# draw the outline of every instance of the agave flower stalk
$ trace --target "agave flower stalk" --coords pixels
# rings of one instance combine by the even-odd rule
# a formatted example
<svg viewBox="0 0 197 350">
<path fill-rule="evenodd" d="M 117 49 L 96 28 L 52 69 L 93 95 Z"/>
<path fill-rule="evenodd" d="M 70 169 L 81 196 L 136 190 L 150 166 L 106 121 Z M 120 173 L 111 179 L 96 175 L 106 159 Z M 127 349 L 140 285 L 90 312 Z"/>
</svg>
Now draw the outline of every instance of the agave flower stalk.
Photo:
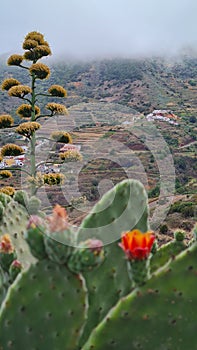
<svg viewBox="0 0 197 350">
<path fill-rule="evenodd" d="M 45 41 L 43 34 L 36 31 L 34 31 L 27 34 L 22 46 L 25 51 L 23 55 L 14 54 L 9 57 L 7 61 L 8 65 L 26 69 L 30 76 L 31 81 L 30 86 L 21 84 L 21 82 L 13 78 L 8 78 L 4 80 L 1 86 L 2 90 L 7 91 L 8 95 L 12 97 L 16 97 L 23 100 L 23 104 L 17 108 L 17 113 L 20 118 L 28 120 L 28 122 L 20 124 L 15 131 L 29 139 L 30 145 L 30 165 L 28 175 L 36 181 L 31 181 L 31 196 L 35 195 L 39 187 L 36 185 L 37 175 L 36 152 L 36 132 L 40 126 L 36 121 L 38 118 L 45 117 L 46 114 L 40 116 L 40 108 L 36 105 L 37 97 L 43 94 L 37 93 L 36 86 L 37 80 L 46 80 L 50 75 L 50 69 L 47 65 L 40 62 L 39 60 L 47 56 L 51 55 L 51 50 L 47 41 Z M 51 117 L 57 114 L 67 115 L 68 113 L 66 107 L 62 104 L 49 102 L 45 107 L 50 112 L 47 116 Z M 48 94 L 44 94 L 49 97 L 67 97 L 67 91 L 61 86 L 57 85 L 53 85 L 48 88 Z M 14 125 L 14 119 L 8 115 L 2 115 L 0 118 L 0 128 L 13 127 L 17 127 Z M 2 149 L 0 156 L 5 156 L 5 152 L 13 152 L 18 154 L 19 150 L 16 145 L 12 145 L 12 149 Z M 24 61 L 29 61 L 30 65 L 23 64 Z M 71 140 L 68 135 L 67 143 Z M 26 172 L 22 169 L 19 170 Z M 58 181 L 59 184 L 62 181 Z"/>
</svg>

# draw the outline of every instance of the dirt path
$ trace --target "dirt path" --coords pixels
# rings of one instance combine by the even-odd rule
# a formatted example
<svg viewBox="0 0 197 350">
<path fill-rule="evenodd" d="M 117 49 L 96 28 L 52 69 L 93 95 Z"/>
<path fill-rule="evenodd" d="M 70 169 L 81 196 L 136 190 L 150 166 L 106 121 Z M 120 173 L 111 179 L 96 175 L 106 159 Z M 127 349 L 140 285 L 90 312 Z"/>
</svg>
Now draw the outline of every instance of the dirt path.
<svg viewBox="0 0 197 350">
<path fill-rule="evenodd" d="M 186 148 L 197 143 L 197 141 L 193 141 L 185 145 L 179 147 L 178 149 L 181 149 Z"/>
</svg>

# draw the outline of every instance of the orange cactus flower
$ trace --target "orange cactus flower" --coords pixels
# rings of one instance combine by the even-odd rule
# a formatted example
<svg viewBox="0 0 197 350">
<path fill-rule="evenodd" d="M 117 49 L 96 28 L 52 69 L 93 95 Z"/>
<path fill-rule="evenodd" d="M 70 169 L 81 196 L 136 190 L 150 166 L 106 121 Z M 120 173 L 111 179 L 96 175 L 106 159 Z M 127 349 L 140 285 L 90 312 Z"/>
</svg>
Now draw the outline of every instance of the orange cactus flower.
<svg viewBox="0 0 197 350">
<path fill-rule="evenodd" d="M 10 236 L 7 234 L 6 234 L 2 236 L 0 240 L 0 252 L 3 253 L 9 254 L 14 252 L 14 248 L 11 241 Z"/>
<path fill-rule="evenodd" d="M 136 229 L 134 230 L 129 232 L 123 233 L 121 240 L 121 242 L 119 245 L 124 251 L 129 260 L 140 260 L 147 259 L 149 255 L 155 239 L 153 232 L 149 231 L 145 233 L 143 233 Z"/>
<path fill-rule="evenodd" d="M 53 212 L 52 216 L 48 217 L 49 228 L 50 232 L 59 232 L 68 229 L 69 225 L 68 222 L 68 218 L 66 210 L 58 204 L 55 204 L 57 205 L 53 208 Z"/>
<path fill-rule="evenodd" d="M 53 213 L 60 218 L 67 219 L 67 214 L 65 208 L 62 207 L 58 204 L 57 203 L 53 210 Z"/>
</svg>

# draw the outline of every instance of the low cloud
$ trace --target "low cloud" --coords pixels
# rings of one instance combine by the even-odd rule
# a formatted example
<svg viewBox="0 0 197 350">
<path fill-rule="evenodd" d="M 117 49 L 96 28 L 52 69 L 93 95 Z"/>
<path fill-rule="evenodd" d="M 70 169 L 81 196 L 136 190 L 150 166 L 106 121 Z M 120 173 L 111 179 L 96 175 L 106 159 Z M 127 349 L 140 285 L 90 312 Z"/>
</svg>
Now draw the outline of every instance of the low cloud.
<svg viewBox="0 0 197 350">
<path fill-rule="evenodd" d="M 43 32 L 51 45 L 55 55 L 63 54 L 71 57 L 80 58 L 110 57 L 117 56 L 128 57 L 133 56 L 165 54 L 170 55 L 175 54 L 186 47 L 197 48 L 197 24 L 196 20 L 197 4 L 196 0 L 159 0 L 74 0 L 70 3 L 63 0 L 45 0 L 41 1 L 35 0 L 32 4 L 25 1 L 21 0 L 16 9 L 11 0 L 7 0 L 2 6 L 0 15 L 1 37 L 0 45 L 2 53 L 19 49 L 24 37 L 29 31 L 36 30 Z"/>
</svg>

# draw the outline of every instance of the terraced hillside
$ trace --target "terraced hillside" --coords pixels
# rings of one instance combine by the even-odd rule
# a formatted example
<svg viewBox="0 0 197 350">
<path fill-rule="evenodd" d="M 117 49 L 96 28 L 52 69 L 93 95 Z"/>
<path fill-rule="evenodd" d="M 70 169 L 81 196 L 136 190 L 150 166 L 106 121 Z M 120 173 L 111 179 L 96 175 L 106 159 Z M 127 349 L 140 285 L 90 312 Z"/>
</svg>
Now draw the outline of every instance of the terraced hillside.
<svg viewBox="0 0 197 350">
<path fill-rule="evenodd" d="M 197 101 L 196 97 L 197 87 L 197 79 L 196 58 L 186 58 L 178 62 L 156 59 L 139 61 L 133 60 L 108 60 L 96 62 L 69 64 L 63 63 L 52 63 L 52 77 L 43 84 L 59 83 L 68 89 L 68 97 L 64 102 L 69 108 L 69 116 L 43 120 L 41 129 L 38 133 L 37 162 L 53 160 L 58 163 L 58 158 L 53 149 L 53 145 L 47 140 L 39 142 L 50 137 L 51 132 L 57 129 L 70 131 L 73 139 L 73 143 L 81 146 L 81 152 L 83 156 L 83 162 L 60 165 L 61 170 L 66 176 L 65 184 L 61 187 L 45 187 L 38 192 L 45 209 L 50 211 L 51 205 L 59 202 L 67 207 L 72 221 L 78 223 L 85 214 L 106 190 L 119 181 L 128 177 L 140 179 L 146 187 L 151 201 L 151 211 L 154 215 L 155 207 L 164 206 L 170 194 L 161 193 L 161 174 L 168 170 L 167 160 L 170 154 L 172 161 L 172 170 L 170 174 L 173 178 L 175 194 L 169 214 L 163 224 L 167 226 L 166 237 L 170 237 L 172 228 L 181 227 L 189 231 L 196 217 L 196 161 Z M 161 121 L 148 124 L 145 116 L 154 109 L 171 109 L 178 117 L 178 125 L 174 125 Z M 16 99 L 10 99 L 1 90 L 0 95 L 0 112 L 15 115 Z M 28 83 L 17 69 L 7 67 L 1 60 L 0 73 L 0 79 L 13 75 L 22 82 Z M 1 185 L 11 185 L 17 188 L 21 187 L 21 179 L 20 172 L 15 171 L 11 179 L 1 181 Z M 9 142 L 15 141 L 15 136 L 10 134 L 8 130 L 4 130 L 0 136 L 0 145 Z M 86 203 L 78 201 L 79 197 L 86 198 Z M 160 227 L 156 230 L 160 235 Z M 46 102 L 43 96 L 42 103 Z M 25 141 L 16 141 L 20 144 Z"/>
</svg>

